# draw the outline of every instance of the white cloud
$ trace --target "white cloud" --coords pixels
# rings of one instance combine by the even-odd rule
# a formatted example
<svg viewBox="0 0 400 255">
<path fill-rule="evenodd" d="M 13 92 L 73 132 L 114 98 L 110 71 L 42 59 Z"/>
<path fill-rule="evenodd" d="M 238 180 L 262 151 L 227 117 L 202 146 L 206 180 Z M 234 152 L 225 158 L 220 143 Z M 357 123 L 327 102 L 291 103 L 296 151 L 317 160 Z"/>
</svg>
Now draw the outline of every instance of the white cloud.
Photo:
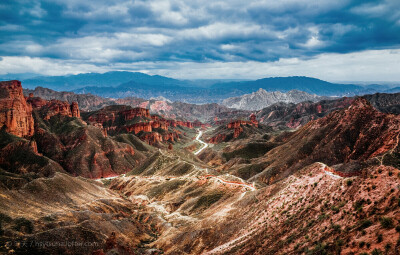
<svg viewBox="0 0 400 255">
<path fill-rule="evenodd" d="M 203 26 L 196 28 L 186 29 L 182 30 L 177 33 L 178 38 L 185 39 L 192 39 L 196 40 L 209 39 L 220 39 L 226 37 L 239 37 L 243 39 L 251 35 L 254 36 L 270 36 L 277 33 L 269 30 L 267 26 L 261 26 L 257 24 L 253 23 L 240 22 L 236 23 L 231 23 L 217 22 L 212 24 Z"/>
<path fill-rule="evenodd" d="M 396 71 L 400 69 L 400 49 L 394 49 L 390 50 L 374 50 L 345 54 L 321 54 L 314 58 L 306 60 L 295 58 L 288 58 L 273 62 L 258 62 L 254 61 L 240 62 L 212 62 L 208 63 L 186 62 L 144 62 L 120 63 L 100 65 L 82 64 L 77 61 L 47 59 L 24 57 L 4 57 L 0 62 L 0 74 L 32 72 L 48 75 L 54 75 L 73 74 L 89 72 L 103 72 L 115 70 L 142 71 L 147 73 L 163 75 L 176 78 L 187 79 L 199 79 L 203 78 L 216 79 L 222 78 L 253 79 L 275 76 L 308 76 L 330 81 L 400 81 L 400 73 Z"/>
<path fill-rule="evenodd" d="M 79 61 L 66 61 L 50 59 L 46 59 L 27 57 L 8 57 L 6 56 L 1 58 L 0 65 L 0 74 L 15 73 L 24 73 L 29 72 L 41 74 L 46 75 L 57 75 L 74 74 L 92 72 L 103 72 L 108 71 L 106 67 L 102 68 L 94 65 L 86 64 L 79 63 Z"/>
</svg>

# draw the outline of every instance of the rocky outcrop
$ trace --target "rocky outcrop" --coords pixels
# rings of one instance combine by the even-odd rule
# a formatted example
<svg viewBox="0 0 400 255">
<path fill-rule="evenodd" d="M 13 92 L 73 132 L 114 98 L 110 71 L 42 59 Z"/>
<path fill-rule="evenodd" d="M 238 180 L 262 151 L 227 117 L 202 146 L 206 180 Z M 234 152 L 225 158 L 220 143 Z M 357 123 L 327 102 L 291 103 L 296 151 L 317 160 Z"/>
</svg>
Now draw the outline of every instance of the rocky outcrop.
<svg viewBox="0 0 400 255">
<path fill-rule="evenodd" d="M 22 86 L 20 81 L 12 80 L 14 81 L 10 81 L 0 82 L 0 127 L 4 127 L 6 131 L 14 135 L 22 137 L 29 137 L 33 135 L 34 131 L 34 120 L 32 116 L 32 107 L 27 103 L 23 94 Z"/>
<path fill-rule="evenodd" d="M 127 131 L 125 132 L 137 134 L 140 132 L 152 132 L 152 123 L 150 122 L 142 122 L 128 126 L 124 126 L 124 129 Z"/>
<path fill-rule="evenodd" d="M 146 133 L 140 136 L 140 139 L 147 142 L 150 145 L 154 145 L 159 143 L 163 141 L 163 139 L 162 135 L 156 132 L 152 132 L 150 133 Z"/>
<path fill-rule="evenodd" d="M 121 112 L 122 116 L 123 116 L 125 121 L 130 120 L 136 117 L 141 117 L 150 118 L 150 114 L 148 109 L 140 108 L 132 108 L 134 109 L 129 109 Z"/>
<path fill-rule="evenodd" d="M 250 121 L 236 120 L 231 122 L 227 124 L 227 128 L 230 129 L 234 129 L 234 136 L 232 137 L 237 138 L 243 131 L 242 125 L 243 126 L 247 125 L 251 126 L 258 127 L 258 120 L 257 122 L 256 117 L 253 113 L 250 117 L 251 120 Z"/>
<path fill-rule="evenodd" d="M 215 144 L 217 144 L 223 142 L 227 139 L 227 135 L 223 134 L 218 134 L 212 137 L 208 140 L 208 143 Z"/>
<path fill-rule="evenodd" d="M 44 120 L 48 120 L 55 115 L 59 115 L 69 117 L 75 117 L 80 118 L 80 112 L 79 107 L 77 102 L 72 102 L 70 105 L 67 101 L 53 100 L 45 100 L 38 97 L 34 97 L 32 93 L 30 93 L 27 99 L 27 103 L 31 105 L 34 110 L 38 110 L 41 114 Z"/>
<path fill-rule="evenodd" d="M 48 120 L 52 117 L 57 115 L 61 116 L 70 117 L 75 117 L 80 118 L 80 113 L 79 108 L 76 102 L 71 104 L 68 103 L 63 101 L 55 100 L 46 101 L 46 104 L 42 105 L 42 101 L 40 99 L 38 100 L 28 98 L 28 103 L 29 103 L 34 100 L 36 104 L 32 104 L 32 105 L 34 109 L 39 111 L 41 115 L 44 120 Z"/>
<path fill-rule="evenodd" d="M 128 136 L 125 140 L 121 138 L 122 142 L 112 137 L 107 137 L 107 131 L 113 127 L 104 128 L 103 124 L 95 122 L 94 125 L 88 125 L 80 119 L 79 105 L 75 102 L 70 103 L 58 100 L 46 100 L 36 97 L 31 94 L 26 98 L 22 94 L 21 83 L 17 81 L 0 82 L 0 105 L 2 109 L 0 116 L 3 127 L 0 131 L 0 170 L 5 169 L 14 173 L 36 176 L 47 176 L 56 172 L 67 172 L 75 176 L 82 176 L 90 178 L 97 178 L 113 176 L 127 172 L 141 162 L 146 156 L 139 150 L 149 151 L 139 139 Z M 149 115 L 148 110 L 127 111 L 121 116 L 129 119 L 131 115 Z M 145 123 L 151 131 L 151 123 Z M 54 118 L 56 116 L 69 118 Z M 149 129 L 143 128 L 143 132 Z M 135 146 L 140 147 L 137 151 Z M 14 135 L 25 137 L 20 138 Z M 138 140 L 132 143 L 134 139 Z"/>
<path fill-rule="evenodd" d="M 159 120 L 155 121 L 152 121 L 151 124 L 152 128 L 156 128 L 155 129 L 159 128 L 164 130 L 168 130 L 169 125 L 167 121 L 163 120 Z"/>
<path fill-rule="evenodd" d="M 259 127 L 259 123 L 258 122 L 255 114 L 250 114 L 248 122 L 247 120 L 237 120 L 231 121 L 227 124 L 226 125 L 222 125 L 217 129 L 215 134 L 211 136 L 208 140 L 209 143 L 217 144 L 218 143 L 225 142 L 232 139 L 238 138 L 244 131 L 244 130 L 249 128 L 254 130 L 252 131 L 254 131 Z M 214 119 L 215 123 L 220 121 L 218 119 Z"/>
<path fill-rule="evenodd" d="M 75 117 L 80 118 L 81 116 L 80 117 L 80 112 L 79 107 L 77 102 L 72 102 L 71 105 L 71 109 L 72 117 Z"/>
<path fill-rule="evenodd" d="M 190 121 L 186 121 L 170 119 L 165 119 L 164 117 L 157 115 L 151 115 L 148 109 L 138 107 L 134 108 L 127 106 L 110 106 L 89 114 L 86 118 L 89 124 L 100 127 L 106 130 L 108 134 L 115 135 L 121 133 L 132 133 L 138 136 L 142 140 L 151 145 L 155 145 L 161 142 L 167 142 L 165 141 L 173 142 L 177 141 L 182 133 L 176 128 L 179 127 L 194 128 L 194 124 Z M 197 120 L 196 125 L 201 126 L 204 124 Z"/>
</svg>

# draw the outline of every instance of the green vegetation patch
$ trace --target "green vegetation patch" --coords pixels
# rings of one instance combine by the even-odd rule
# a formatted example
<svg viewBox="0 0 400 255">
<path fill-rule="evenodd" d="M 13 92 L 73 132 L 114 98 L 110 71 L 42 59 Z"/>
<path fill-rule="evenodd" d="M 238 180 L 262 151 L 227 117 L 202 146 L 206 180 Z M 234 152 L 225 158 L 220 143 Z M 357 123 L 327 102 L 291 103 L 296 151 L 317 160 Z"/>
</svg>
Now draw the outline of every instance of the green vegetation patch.
<svg viewBox="0 0 400 255">
<path fill-rule="evenodd" d="M 258 158 L 277 146 L 277 143 L 268 142 L 266 143 L 250 143 L 239 149 L 231 152 L 225 152 L 222 154 L 224 158 L 228 161 L 233 158 L 240 157 L 246 159 Z"/>
<path fill-rule="evenodd" d="M 187 174 L 191 169 L 192 171 L 193 167 L 191 164 L 184 162 L 182 163 L 180 163 L 173 167 L 172 168 L 167 174 L 177 176 L 181 176 Z"/>
<path fill-rule="evenodd" d="M 148 168 L 160 157 L 161 153 L 159 152 L 157 152 L 149 158 L 142 164 L 135 168 L 133 170 L 126 174 L 126 176 L 137 175 L 141 174 L 142 173 Z"/>
<path fill-rule="evenodd" d="M 263 171 L 263 170 L 269 165 L 265 163 L 261 163 L 259 164 L 250 164 L 238 169 L 238 170 L 233 173 L 235 175 L 243 179 L 248 179 L 257 174 Z"/>
<path fill-rule="evenodd" d="M 138 138 L 138 137 L 131 134 L 120 134 L 115 137 L 115 140 L 119 142 L 125 143 L 130 145 L 134 148 L 140 151 L 148 151 L 152 150 L 152 146 L 148 145 Z"/>
<path fill-rule="evenodd" d="M 212 205 L 220 200 L 224 195 L 225 194 L 219 191 L 214 191 L 210 193 L 202 196 L 197 200 L 192 209 L 193 210 L 204 209 L 208 208 Z"/>
<path fill-rule="evenodd" d="M 176 180 L 172 180 L 165 182 L 150 189 L 147 194 L 150 198 L 157 197 L 164 195 L 179 188 L 187 182 L 184 180 L 174 179 Z"/>
</svg>

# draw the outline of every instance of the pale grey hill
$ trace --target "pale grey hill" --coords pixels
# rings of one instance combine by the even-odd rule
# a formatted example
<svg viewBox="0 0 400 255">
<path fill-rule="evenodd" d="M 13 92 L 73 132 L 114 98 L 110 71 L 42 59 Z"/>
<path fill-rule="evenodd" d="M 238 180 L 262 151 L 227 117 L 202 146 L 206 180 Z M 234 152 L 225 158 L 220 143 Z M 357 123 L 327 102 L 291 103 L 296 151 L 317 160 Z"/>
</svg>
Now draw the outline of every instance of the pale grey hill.
<svg viewBox="0 0 400 255">
<path fill-rule="evenodd" d="M 299 103 L 305 101 L 309 101 L 316 102 L 327 98 L 328 97 L 319 96 L 301 91 L 297 90 L 291 90 L 285 93 L 278 91 L 269 92 L 261 88 L 259 90 L 250 94 L 245 94 L 241 96 L 237 97 L 233 97 L 223 100 L 222 104 L 230 108 L 234 108 L 244 110 L 259 110 L 279 102 L 290 103 Z"/>
</svg>

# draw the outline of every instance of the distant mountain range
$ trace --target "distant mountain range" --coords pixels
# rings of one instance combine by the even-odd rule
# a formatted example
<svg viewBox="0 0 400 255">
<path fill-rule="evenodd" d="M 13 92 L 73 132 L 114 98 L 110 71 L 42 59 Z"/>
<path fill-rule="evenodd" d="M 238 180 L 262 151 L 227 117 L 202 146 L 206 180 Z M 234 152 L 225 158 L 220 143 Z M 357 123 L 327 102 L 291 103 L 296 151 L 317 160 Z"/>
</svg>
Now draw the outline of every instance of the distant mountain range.
<svg viewBox="0 0 400 255">
<path fill-rule="evenodd" d="M 310 94 L 302 91 L 296 90 L 292 90 L 288 92 L 279 92 L 281 91 L 268 92 L 261 88 L 256 92 L 250 94 L 246 94 L 239 97 L 228 98 L 223 100 L 222 104 L 227 107 L 245 110 L 260 110 L 264 108 L 279 102 L 290 103 L 298 103 L 308 101 L 316 102 L 328 98 L 326 97 L 318 96 L 314 94 Z"/>
<path fill-rule="evenodd" d="M 298 90 L 313 94 L 320 96 L 350 96 L 368 94 L 387 91 L 390 87 L 386 85 L 366 85 L 340 84 L 332 83 L 313 78 L 305 77 L 284 77 L 266 78 L 252 81 L 210 80 L 191 81 L 189 80 L 179 80 L 157 75 L 148 75 L 143 73 L 133 72 L 116 72 L 98 73 L 92 73 L 62 76 L 43 76 L 31 78 L 20 78 L 25 86 L 32 89 L 39 86 L 48 88 L 59 91 L 73 91 L 77 93 L 89 93 L 100 96 L 114 98 L 136 97 L 148 99 L 154 97 L 164 97 L 172 101 L 177 101 L 201 104 L 206 103 L 221 102 L 225 99 L 231 97 L 236 97 L 255 92 L 261 88 L 270 92 L 276 91 L 285 92 L 292 90 Z M 10 78 L 13 75 L 6 75 Z M 25 77 L 31 77 L 31 74 Z"/>
</svg>

